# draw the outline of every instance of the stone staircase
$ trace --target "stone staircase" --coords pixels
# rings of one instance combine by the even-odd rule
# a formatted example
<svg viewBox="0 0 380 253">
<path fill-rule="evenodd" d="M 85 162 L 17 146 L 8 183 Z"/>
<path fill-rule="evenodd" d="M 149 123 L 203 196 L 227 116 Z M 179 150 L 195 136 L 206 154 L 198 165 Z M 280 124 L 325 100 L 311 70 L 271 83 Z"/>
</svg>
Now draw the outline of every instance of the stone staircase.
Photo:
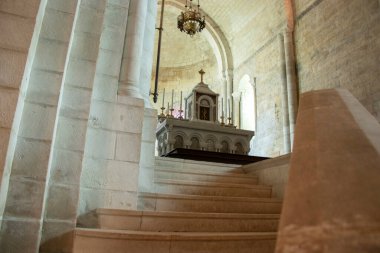
<svg viewBox="0 0 380 253">
<path fill-rule="evenodd" d="M 139 194 L 138 207 L 139 211 L 103 209 L 96 210 L 98 218 L 99 228 L 95 229 L 78 228 L 75 230 L 74 253 L 181 253 L 199 252 L 210 253 L 228 253 L 243 252 L 270 253 L 274 252 L 276 235 L 281 208 L 281 201 L 271 197 L 271 186 L 258 185 L 258 178 L 253 175 L 248 175 L 243 172 L 240 166 L 162 158 L 156 158 L 155 179 L 155 193 L 143 192 Z"/>
</svg>

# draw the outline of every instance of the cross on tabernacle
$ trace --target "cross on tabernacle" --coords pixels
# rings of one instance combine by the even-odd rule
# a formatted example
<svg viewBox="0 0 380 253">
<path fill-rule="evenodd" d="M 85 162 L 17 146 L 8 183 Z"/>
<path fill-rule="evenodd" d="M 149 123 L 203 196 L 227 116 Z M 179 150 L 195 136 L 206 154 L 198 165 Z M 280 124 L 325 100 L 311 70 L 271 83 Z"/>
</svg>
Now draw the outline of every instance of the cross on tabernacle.
<svg viewBox="0 0 380 253">
<path fill-rule="evenodd" d="M 201 83 L 203 83 L 203 76 L 205 73 L 203 69 L 202 68 L 199 72 L 199 73 L 201 76 Z"/>
</svg>

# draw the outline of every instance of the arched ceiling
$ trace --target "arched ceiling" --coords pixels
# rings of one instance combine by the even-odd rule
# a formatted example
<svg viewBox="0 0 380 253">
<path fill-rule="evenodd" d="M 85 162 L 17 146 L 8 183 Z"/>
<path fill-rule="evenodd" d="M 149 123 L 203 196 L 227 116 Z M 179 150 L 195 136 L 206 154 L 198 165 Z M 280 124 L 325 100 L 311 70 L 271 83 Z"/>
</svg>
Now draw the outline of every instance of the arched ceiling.
<svg viewBox="0 0 380 253">
<path fill-rule="evenodd" d="M 214 60 L 215 56 L 211 46 L 203 34 L 197 34 L 192 38 L 184 33 L 182 33 L 178 30 L 176 21 L 180 11 L 176 8 L 170 5 L 165 5 L 165 12 L 163 24 L 164 29 L 162 35 L 161 55 L 160 66 L 163 67 L 179 68 L 193 65 L 197 65 L 201 66 L 204 61 Z M 157 24 L 159 24 L 160 14 L 158 12 L 157 20 Z M 155 49 L 157 49 L 158 39 L 155 39 Z"/>
</svg>

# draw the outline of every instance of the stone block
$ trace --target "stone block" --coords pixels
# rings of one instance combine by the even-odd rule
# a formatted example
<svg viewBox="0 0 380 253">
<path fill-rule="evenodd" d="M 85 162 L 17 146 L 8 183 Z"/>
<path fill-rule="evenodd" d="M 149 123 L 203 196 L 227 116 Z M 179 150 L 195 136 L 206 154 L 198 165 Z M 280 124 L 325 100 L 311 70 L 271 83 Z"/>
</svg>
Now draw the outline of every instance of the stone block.
<svg viewBox="0 0 380 253">
<path fill-rule="evenodd" d="M 34 62 L 34 66 L 40 69 L 42 69 L 54 71 L 63 72 L 67 55 L 68 43 L 62 42 L 46 39 L 40 38 L 38 43 L 35 57 Z"/>
<path fill-rule="evenodd" d="M 129 8 L 129 4 L 130 0 L 110 0 L 108 1 L 109 3 L 110 4 L 124 7 Z"/>
<path fill-rule="evenodd" d="M 47 174 L 49 160 L 50 150 L 50 142 L 45 142 L 27 139 L 20 137 L 18 137 L 14 157 L 12 165 L 12 177 L 33 179 L 33 180 L 45 182 Z"/>
<path fill-rule="evenodd" d="M 75 32 L 74 35 L 73 41 L 73 45 L 71 49 L 70 56 L 88 61 L 92 61 L 94 62 L 97 60 L 99 48 L 99 43 L 100 39 L 99 35 L 95 35 L 87 33 L 81 32 Z"/>
<path fill-rule="evenodd" d="M 79 152 L 72 151 L 59 149 L 55 148 L 53 155 L 51 168 L 50 177 L 53 183 L 65 184 L 66 185 L 79 185 L 80 177 L 81 173 L 83 153 Z"/>
<path fill-rule="evenodd" d="M 56 140 L 53 147 L 75 151 L 83 152 L 84 150 L 87 126 L 87 121 L 76 119 L 72 119 L 61 117 L 59 119 L 57 131 L 56 136 Z"/>
<path fill-rule="evenodd" d="M 86 158 L 83 164 L 81 179 L 81 185 L 82 187 L 98 189 L 104 189 L 120 191 L 137 191 L 138 177 L 139 171 L 139 167 L 137 163 L 124 162 L 120 161 L 108 160 L 102 160 L 96 159 Z"/>
<path fill-rule="evenodd" d="M 94 9 L 89 7 L 82 4 L 79 11 L 78 16 L 79 14 L 77 21 L 75 29 L 76 32 L 82 32 L 100 35 L 103 27 L 103 19 L 104 13 L 102 10 L 94 11 Z M 104 0 L 99 0 L 102 1 Z"/>
<path fill-rule="evenodd" d="M 123 50 L 125 34 L 122 29 L 110 29 L 106 27 L 103 31 L 100 41 L 100 47 L 101 49 L 105 49 L 110 51 L 114 51 L 116 53 L 121 53 Z"/>
<path fill-rule="evenodd" d="M 91 90 L 83 89 L 84 88 L 71 87 L 67 84 L 62 94 L 61 105 L 61 115 L 69 118 L 84 119 L 88 119 L 91 101 Z"/>
<path fill-rule="evenodd" d="M 2 175 L 3 170 L 7 153 L 9 140 L 11 131 L 10 129 L 0 128 L 0 175 Z"/>
<path fill-rule="evenodd" d="M 49 187 L 49 191 L 48 196 L 46 202 L 46 210 L 45 215 L 47 219 L 63 220 L 67 220 L 75 223 L 79 192 L 79 188 L 71 185 L 65 186 L 61 185 L 51 184 Z"/>
<path fill-rule="evenodd" d="M 15 88 L 19 88 L 23 76 L 27 55 L 26 53 L 22 52 L 18 52 L 1 48 L 0 49 L 0 69 L 3 71 L 0 71 L 0 84 L 3 86 Z"/>
<path fill-rule="evenodd" d="M 28 1 L 20 0 L 5 0 L 0 2 L 0 9 L 1 11 L 17 15 L 22 16 L 29 18 L 35 18 L 37 14 L 39 6 L 40 6 L 40 0 L 32 0 Z"/>
<path fill-rule="evenodd" d="M 103 130 L 101 129 L 89 128 L 87 132 L 86 149 L 84 154 L 88 157 L 92 157 L 102 159 L 114 159 L 115 155 L 116 137 L 116 133 L 114 132 Z"/>
<path fill-rule="evenodd" d="M 108 1 L 104 0 L 82 0 L 81 5 L 82 6 L 84 6 L 98 10 L 100 10 L 100 11 L 105 9 L 106 3 Z"/>
<path fill-rule="evenodd" d="M 68 13 L 74 14 L 76 10 L 78 0 L 68 0 L 64 1 L 58 0 L 49 0 L 47 4 L 47 8 L 56 10 Z"/>
<path fill-rule="evenodd" d="M 107 76 L 100 74 L 96 74 L 94 82 L 93 94 L 93 98 L 97 100 L 105 101 L 110 102 L 116 102 L 117 98 L 118 84 L 118 78 L 116 77 Z"/>
<path fill-rule="evenodd" d="M 107 7 L 105 11 L 104 22 L 105 27 L 109 27 L 113 28 L 120 29 L 126 28 L 126 26 L 128 15 L 128 10 L 127 8 L 123 8 L 119 6 L 109 5 L 107 5 Z"/>
<path fill-rule="evenodd" d="M 105 129 L 124 132 L 135 133 L 141 133 L 142 129 L 142 121 L 143 119 L 142 108 L 130 106 L 126 106 L 121 104 L 115 104 L 106 102 L 98 101 L 93 101 L 90 116 L 91 119 L 96 119 L 96 126 L 100 126 L 100 127 Z"/>
<path fill-rule="evenodd" d="M 71 253 L 73 244 L 73 232 L 75 228 L 75 222 L 61 221 L 54 221 L 50 220 L 43 223 L 42 232 L 42 236 L 40 248 L 40 253 L 58 252 L 67 253 Z"/>
<path fill-rule="evenodd" d="M 137 192 L 127 192 L 107 190 L 102 190 L 87 188 L 81 188 L 80 204 L 79 208 L 80 214 L 89 213 L 87 212 L 92 211 L 98 208 L 126 209 L 132 210 L 136 210 L 137 206 Z"/>
<path fill-rule="evenodd" d="M 62 74 L 53 72 L 46 71 L 42 70 L 32 69 L 29 84 L 26 95 L 26 99 L 31 102 L 40 103 L 44 104 L 49 105 L 57 106 L 62 82 Z"/>
<path fill-rule="evenodd" d="M 41 29 L 41 36 L 48 39 L 56 40 L 68 43 L 70 39 L 74 18 L 74 14 L 47 8 L 45 14 Z"/>
<path fill-rule="evenodd" d="M 5 203 L 4 217 L 32 218 L 39 219 L 41 215 L 45 187 L 45 183 L 41 182 L 23 179 L 15 179 L 11 176 L 9 184 L 7 200 L 6 205 Z"/>
<path fill-rule="evenodd" d="M 13 90 L 0 88 L 0 109 L 1 107 L 0 116 L 0 127 L 7 128 L 11 128 L 12 126 L 13 121 L 19 94 L 18 90 Z"/>
<path fill-rule="evenodd" d="M 118 135 L 117 133 L 116 148 L 116 152 L 115 156 L 116 160 L 134 162 L 138 163 L 140 160 L 141 137 L 141 134 L 123 134 L 119 133 Z"/>
<path fill-rule="evenodd" d="M 88 88 L 92 88 L 93 84 L 95 71 L 96 67 L 96 63 L 95 62 L 87 61 L 79 59 L 75 59 L 71 58 L 67 68 L 67 72 L 65 81 L 70 84 L 74 86 Z"/>
<path fill-rule="evenodd" d="M 0 235 L 0 251 L 5 253 L 6 252 L 14 252 L 33 253 L 38 252 L 38 246 L 39 236 L 40 224 L 38 220 L 8 220 L 6 219 L 2 221 L 2 227 Z"/>
<path fill-rule="evenodd" d="M 56 116 L 56 107 L 46 106 L 25 102 L 22 121 L 20 126 L 19 135 L 26 138 L 30 138 L 42 140 L 51 141 L 53 133 Z"/>
<path fill-rule="evenodd" d="M 19 50 L 26 52 L 29 48 L 32 36 L 34 29 L 34 22 L 31 22 L 31 20 L 18 16 L 11 15 L 4 13 L 0 13 L 0 34 L 3 34 L 0 38 L 0 47 L 11 48 Z"/>
<path fill-rule="evenodd" d="M 100 50 L 98 58 L 97 72 L 103 74 L 116 77 L 119 77 L 121 62 L 121 57 L 120 53 L 116 53 L 111 51 Z"/>
</svg>

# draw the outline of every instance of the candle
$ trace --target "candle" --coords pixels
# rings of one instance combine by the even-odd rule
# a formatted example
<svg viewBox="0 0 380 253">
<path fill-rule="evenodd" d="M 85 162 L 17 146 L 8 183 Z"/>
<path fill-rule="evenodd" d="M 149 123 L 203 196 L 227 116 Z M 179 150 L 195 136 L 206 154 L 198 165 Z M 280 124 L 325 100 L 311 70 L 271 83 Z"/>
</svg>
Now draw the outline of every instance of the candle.
<svg viewBox="0 0 380 253">
<path fill-rule="evenodd" d="M 162 108 L 164 108 L 165 92 L 165 87 L 163 91 L 162 104 Z"/>
<path fill-rule="evenodd" d="M 169 115 L 169 103 L 168 101 L 167 110 L 167 115 Z"/>
<path fill-rule="evenodd" d="M 223 102 L 223 96 L 221 100 L 222 108 L 222 117 L 224 117 L 224 113 Z"/>
<path fill-rule="evenodd" d="M 180 93 L 180 111 L 182 111 L 182 90 Z"/>
<path fill-rule="evenodd" d="M 171 109 L 173 109 L 173 105 L 174 93 L 174 89 L 172 89 L 172 93 L 171 102 L 171 107 L 172 105 Z"/>
<path fill-rule="evenodd" d="M 230 117 L 230 101 L 228 97 L 227 100 L 227 117 Z"/>
</svg>

